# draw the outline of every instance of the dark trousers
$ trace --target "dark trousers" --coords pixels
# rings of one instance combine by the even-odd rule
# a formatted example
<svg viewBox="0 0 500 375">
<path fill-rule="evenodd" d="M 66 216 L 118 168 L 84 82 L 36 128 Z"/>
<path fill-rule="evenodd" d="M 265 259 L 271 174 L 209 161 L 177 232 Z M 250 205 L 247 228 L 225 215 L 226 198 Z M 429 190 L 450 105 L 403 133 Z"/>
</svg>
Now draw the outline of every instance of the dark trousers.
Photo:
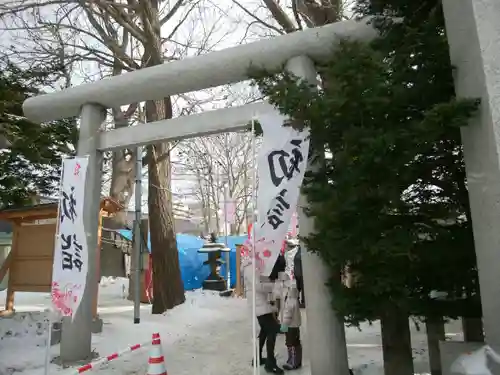
<svg viewBox="0 0 500 375">
<path fill-rule="evenodd" d="M 304 288 L 304 283 L 302 275 L 301 277 L 296 277 L 296 282 L 297 288 L 299 295 L 299 299 L 300 303 L 305 303 Z"/>
<path fill-rule="evenodd" d="M 288 347 L 297 347 L 301 345 L 300 334 L 300 328 L 298 327 L 289 327 L 288 330 L 285 335 L 285 345 Z"/>
<path fill-rule="evenodd" d="M 258 322 L 260 327 L 259 340 L 259 354 L 261 358 L 264 345 L 266 345 L 267 357 L 270 361 L 275 360 L 275 347 L 277 335 L 280 329 L 280 326 L 274 314 L 271 313 L 263 315 L 257 317 Z"/>
</svg>

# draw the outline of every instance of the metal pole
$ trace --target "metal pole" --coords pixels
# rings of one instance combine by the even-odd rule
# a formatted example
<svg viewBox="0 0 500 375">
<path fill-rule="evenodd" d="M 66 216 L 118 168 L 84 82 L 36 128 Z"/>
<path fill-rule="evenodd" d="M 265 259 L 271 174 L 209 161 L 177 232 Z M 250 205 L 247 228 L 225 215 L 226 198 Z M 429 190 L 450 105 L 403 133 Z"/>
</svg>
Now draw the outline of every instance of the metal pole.
<svg viewBox="0 0 500 375">
<path fill-rule="evenodd" d="M 45 356 L 45 360 L 44 375 L 49 375 L 50 370 L 51 354 L 52 329 L 52 326 L 53 322 L 51 309 L 47 309 L 46 312 L 48 312 L 48 319 L 47 323 L 48 327 L 47 337 L 47 341 L 45 351 L 46 349 Z"/>
<path fill-rule="evenodd" d="M 55 314 L 54 307 L 51 300 L 49 307 L 45 310 L 48 314 L 48 329 L 49 329 L 47 341 L 45 364 L 45 370 L 44 375 L 49 375 L 49 370 L 51 358 L 51 351 L 52 331 L 53 320 Z M 55 234 L 54 239 L 54 243 L 56 243 L 59 235 L 59 229 L 60 223 L 59 219 L 60 215 L 62 191 L 62 186 L 64 175 L 64 162 L 65 158 L 63 157 L 61 161 L 61 171 L 59 184 L 58 189 L 58 193 L 59 201 L 57 211 L 57 219 Z"/>
<path fill-rule="evenodd" d="M 142 268 L 142 255 L 141 251 L 142 245 L 141 236 L 142 236 L 140 224 L 141 224 L 142 214 L 142 147 L 137 147 L 136 152 L 136 163 L 135 186 L 135 210 L 134 233 L 134 242 L 135 270 L 133 270 L 135 279 L 134 280 L 134 324 L 140 324 L 140 319 L 141 276 Z"/>
<path fill-rule="evenodd" d="M 251 244 L 252 250 L 250 254 L 252 263 L 252 296 L 251 294 L 252 302 L 252 334 L 253 356 L 253 375 L 260 375 L 260 357 L 257 344 L 256 303 L 256 268 L 255 247 L 256 243 L 255 238 L 255 229 L 257 217 L 257 194 L 256 190 L 257 170 L 256 152 L 255 129 L 255 118 L 252 118 L 251 128 L 252 138 L 252 152 L 253 166 L 252 189 L 252 206 L 253 210 L 252 221 L 252 225 Z"/>
<path fill-rule="evenodd" d="M 228 193 L 229 189 L 227 183 L 224 187 L 224 228 L 225 244 L 227 249 L 228 247 L 228 228 L 227 205 L 227 201 L 229 197 Z M 231 288 L 230 287 L 230 252 L 226 252 L 226 269 L 227 289 Z"/>
<path fill-rule="evenodd" d="M 60 352 L 60 356 L 63 363 L 73 362 L 88 359 L 91 355 L 91 342 L 93 318 L 93 301 L 97 292 L 98 282 L 97 277 L 99 273 L 97 269 L 97 238 L 102 172 L 102 153 L 98 149 L 100 128 L 106 117 L 106 109 L 96 104 L 85 104 L 82 108 L 77 152 L 77 156 L 89 156 L 89 161 L 85 183 L 85 203 L 83 213 L 83 220 L 88 250 L 88 271 L 84 293 L 79 307 L 73 319 L 64 317 L 62 326 Z"/>
</svg>

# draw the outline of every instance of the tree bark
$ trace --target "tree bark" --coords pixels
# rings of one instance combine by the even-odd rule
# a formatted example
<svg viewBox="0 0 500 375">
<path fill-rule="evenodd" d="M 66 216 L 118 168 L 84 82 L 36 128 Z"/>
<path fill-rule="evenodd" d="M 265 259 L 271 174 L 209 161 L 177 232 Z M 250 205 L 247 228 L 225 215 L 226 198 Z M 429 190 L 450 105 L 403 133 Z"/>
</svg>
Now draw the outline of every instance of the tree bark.
<svg viewBox="0 0 500 375">
<path fill-rule="evenodd" d="M 169 143 L 161 143 L 148 146 L 148 177 L 149 181 L 148 198 L 150 235 L 153 269 L 153 299 L 152 314 L 160 314 L 184 302 L 185 300 L 184 287 L 181 276 L 175 232 L 171 188 L 171 165 Z M 146 117 L 148 122 L 172 117 L 172 105 L 169 97 L 161 101 L 146 101 Z"/>
<path fill-rule="evenodd" d="M 410 331 L 408 315 L 406 313 L 398 311 L 396 307 L 389 307 L 381 318 L 382 344 L 383 348 L 384 370 L 385 375 L 414 375 L 414 371 Z"/>
<path fill-rule="evenodd" d="M 149 220 L 151 250 L 153 267 L 153 299 L 152 314 L 160 314 L 180 304 L 185 301 L 184 287 L 181 276 L 176 239 L 171 188 L 171 170 L 170 147 L 169 143 L 160 143 L 147 146 L 148 178 L 148 198 Z M 161 36 L 161 30 L 158 0 L 148 0 L 137 3 L 145 33 L 144 53 L 142 60 L 143 67 L 150 67 L 164 63 Z M 172 103 L 169 96 L 160 101 L 146 101 L 146 121 L 150 122 L 172 118 Z"/>
<path fill-rule="evenodd" d="M 439 342 L 445 340 L 445 328 L 444 321 L 441 316 L 440 318 L 432 317 L 428 317 L 426 321 L 426 325 L 427 337 L 429 360 L 431 375 L 441 375 L 442 373 L 441 363 Z"/>
<path fill-rule="evenodd" d="M 484 342 L 484 333 L 482 319 L 480 318 L 462 317 L 462 326 L 464 338 L 464 341 L 469 342 Z"/>
<path fill-rule="evenodd" d="M 196 168 L 195 170 L 197 181 L 198 186 L 200 194 L 201 207 L 202 217 L 203 215 L 202 221 L 204 225 L 205 235 L 209 233 L 210 218 L 209 197 L 205 192 L 205 180 L 202 176 L 200 169 Z"/>
<path fill-rule="evenodd" d="M 121 216 L 115 216 L 114 221 L 120 221 L 120 224 L 126 224 L 126 212 L 134 190 L 135 171 L 136 167 L 135 160 L 135 150 L 129 149 L 121 149 L 112 153 L 112 171 L 110 191 L 110 196 L 116 200 L 125 207 L 124 214 Z M 129 117 L 135 110 L 138 107 L 132 104 L 126 112 L 123 112 L 119 109 L 113 109 L 114 128 L 117 129 L 129 126 Z"/>
<path fill-rule="evenodd" d="M 135 150 L 121 149 L 112 153 L 112 170 L 110 192 L 110 196 L 122 205 L 124 209 L 116 213 L 112 220 L 121 228 L 130 226 L 128 221 L 127 212 L 130 201 L 135 188 L 135 172 L 136 168 L 135 159 Z M 130 269 L 129 285 L 128 290 L 128 299 L 133 300 L 134 292 L 133 271 L 137 268 L 134 253 L 136 248 L 132 246 Z M 119 109 L 113 109 L 113 114 L 115 129 L 127 127 L 129 123 L 127 116 Z M 128 109 L 132 112 L 132 107 Z"/>
<path fill-rule="evenodd" d="M 113 153 L 111 186 L 110 189 L 110 196 L 124 206 L 124 210 L 117 212 L 113 220 L 121 226 L 124 227 L 128 225 L 127 212 L 130 201 L 134 191 L 135 159 L 135 152 L 128 152 L 124 151 L 118 151 Z"/>
</svg>

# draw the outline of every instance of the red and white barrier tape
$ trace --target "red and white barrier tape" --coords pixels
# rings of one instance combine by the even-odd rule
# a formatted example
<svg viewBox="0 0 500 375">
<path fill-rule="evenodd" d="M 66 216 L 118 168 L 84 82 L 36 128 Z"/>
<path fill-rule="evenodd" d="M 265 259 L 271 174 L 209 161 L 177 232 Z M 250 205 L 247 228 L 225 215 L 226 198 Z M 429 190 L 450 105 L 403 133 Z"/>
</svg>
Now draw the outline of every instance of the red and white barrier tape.
<svg viewBox="0 0 500 375">
<path fill-rule="evenodd" d="M 119 352 L 116 352 L 110 355 L 101 358 L 93 362 L 91 362 L 76 369 L 72 372 L 67 374 L 70 375 L 75 374 L 80 374 L 89 370 L 94 369 L 103 365 L 129 352 L 132 352 L 145 347 L 151 345 L 151 340 L 146 343 L 133 345 Z"/>
</svg>

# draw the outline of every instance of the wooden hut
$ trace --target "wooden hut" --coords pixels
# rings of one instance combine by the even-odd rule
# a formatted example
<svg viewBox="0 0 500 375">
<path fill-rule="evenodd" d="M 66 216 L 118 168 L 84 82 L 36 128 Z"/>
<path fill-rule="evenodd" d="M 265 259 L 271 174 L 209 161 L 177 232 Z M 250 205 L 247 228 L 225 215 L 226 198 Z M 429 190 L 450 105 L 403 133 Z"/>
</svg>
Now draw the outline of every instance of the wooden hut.
<svg viewBox="0 0 500 375">
<path fill-rule="evenodd" d="M 11 249 L 0 269 L 0 282 L 4 279 L 5 275 L 9 273 L 5 310 L 0 312 L 3 315 L 12 313 L 14 309 L 14 302 L 15 292 L 44 292 L 49 293 L 51 289 L 53 261 L 55 243 L 58 203 L 48 203 L 19 208 L 0 210 L 0 220 L 11 222 L 13 231 Z M 101 199 L 98 236 L 98 246 L 100 250 L 101 227 L 102 217 L 112 215 L 123 208 L 120 204 L 111 198 L 108 197 Z M 94 315 L 97 315 L 97 294 L 94 301 Z M 99 263 L 99 255 L 97 258 Z"/>
</svg>

